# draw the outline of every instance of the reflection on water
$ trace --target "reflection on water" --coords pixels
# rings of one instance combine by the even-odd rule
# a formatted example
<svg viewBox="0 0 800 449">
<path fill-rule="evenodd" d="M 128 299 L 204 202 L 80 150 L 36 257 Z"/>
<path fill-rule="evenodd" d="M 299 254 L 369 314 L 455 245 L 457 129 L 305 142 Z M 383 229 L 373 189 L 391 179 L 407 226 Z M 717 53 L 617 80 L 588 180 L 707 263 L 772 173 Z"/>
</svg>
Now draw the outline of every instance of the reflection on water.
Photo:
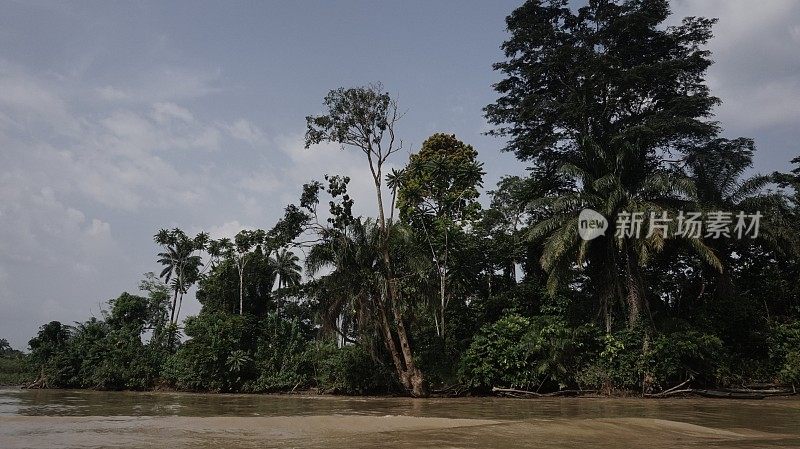
<svg viewBox="0 0 800 449">
<path fill-rule="evenodd" d="M 334 445 L 349 447 L 508 447 L 512 445 L 543 447 L 562 447 L 590 445 L 597 447 L 647 446 L 652 448 L 697 446 L 740 447 L 788 447 L 800 444 L 800 400 L 733 401 L 704 399 L 644 400 L 639 399 L 575 398 L 522 400 L 489 398 L 440 399 L 364 398 L 109 392 L 46 390 L 0 390 L 0 447 L 78 447 L 101 446 L 134 447 L 159 446 L 169 437 L 170 446 L 282 447 L 324 447 Z"/>
</svg>

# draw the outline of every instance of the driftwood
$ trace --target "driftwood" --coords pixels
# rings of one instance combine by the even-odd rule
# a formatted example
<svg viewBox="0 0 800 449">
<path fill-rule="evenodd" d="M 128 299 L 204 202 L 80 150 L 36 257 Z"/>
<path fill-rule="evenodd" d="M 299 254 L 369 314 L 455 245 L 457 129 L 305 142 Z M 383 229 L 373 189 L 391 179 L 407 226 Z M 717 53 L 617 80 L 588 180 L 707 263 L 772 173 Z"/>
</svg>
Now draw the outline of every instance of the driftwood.
<svg viewBox="0 0 800 449">
<path fill-rule="evenodd" d="M 715 398 L 740 399 L 762 399 L 768 396 L 760 393 L 739 393 L 729 392 L 718 390 L 704 390 L 698 389 L 693 391 L 693 393 L 704 397 Z"/>
<path fill-rule="evenodd" d="M 23 385 L 22 388 L 25 389 L 43 389 L 47 388 L 47 382 L 45 378 L 41 377 L 28 385 Z"/>
<path fill-rule="evenodd" d="M 693 377 L 691 377 L 680 384 L 659 393 L 653 394 L 644 394 L 644 397 L 655 397 L 653 398 L 661 397 L 665 397 L 688 392 L 689 390 L 685 389 L 683 390 L 679 390 L 693 380 Z"/>
<path fill-rule="evenodd" d="M 644 397 L 651 398 L 661 398 L 670 397 L 678 395 L 698 395 L 703 397 L 716 398 L 739 399 L 762 399 L 769 396 L 778 396 L 793 395 L 797 393 L 795 389 L 784 388 L 780 385 L 768 384 L 760 384 L 750 385 L 743 388 L 700 389 L 687 388 L 683 388 L 695 378 L 690 376 L 687 380 L 671 388 L 656 394 L 645 394 Z"/>
<path fill-rule="evenodd" d="M 441 395 L 449 397 L 457 397 L 462 395 L 470 388 L 466 385 L 462 384 L 455 384 L 453 385 L 447 386 L 440 389 L 435 389 L 431 392 L 436 395 Z"/>
<path fill-rule="evenodd" d="M 761 394 L 769 396 L 772 395 L 791 395 L 796 394 L 796 390 L 788 388 L 774 388 L 766 389 L 739 388 L 737 389 L 720 389 L 719 391 L 727 392 L 732 393 L 757 394 Z"/>
<path fill-rule="evenodd" d="M 500 396 L 519 398 L 531 398 L 548 397 L 571 396 L 575 396 L 587 393 L 595 393 L 597 390 L 562 390 L 550 393 L 540 393 L 524 390 L 505 388 L 493 387 L 492 392 Z"/>
<path fill-rule="evenodd" d="M 770 396 L 788 396 L 795 395 L 796 392 L 789 390 L 756 390 L 742 389 L 728 390 L 692 389 L 687 389 L 671 390 L 656 394 L 645 395 L 645 397 L 652 398 L 664 398 L 679 395 L 696 395 L 710 398 L 733 399 L 763 399 Z"/>
</svg>

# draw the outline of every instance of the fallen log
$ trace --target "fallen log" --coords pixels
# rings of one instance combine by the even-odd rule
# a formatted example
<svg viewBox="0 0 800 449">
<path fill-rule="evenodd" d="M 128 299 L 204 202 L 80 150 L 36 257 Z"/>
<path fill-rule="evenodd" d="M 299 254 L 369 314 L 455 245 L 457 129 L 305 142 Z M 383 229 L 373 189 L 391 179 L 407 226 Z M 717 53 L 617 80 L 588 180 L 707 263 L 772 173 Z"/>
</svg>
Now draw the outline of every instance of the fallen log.
<svg viewBox="0 0 800 449">
<path fill-rule="evenodd" d="M 763 399 L 767 396 L 763 394 L 749 393 L 739 393 L 727 392 L 719 390 L 701 390 L 693 390 L 693 393 L 697 394 L 704 397 L 715 398 L 738 399 Z"/>
<path fill-rule="evenodd" d="M 767 395 L 752 393 L 744 393 L 728 392 L 720 390 L 697 389 L 693 389 L 685 389 L 666 391 L 658 394 L 644 395 L 647 398 L 665 398 L 680 395 L 696 395 L 709 398 L 730 399 L 764 399 Z"/>
<path fill-rule="evenodd" d="M 791 395 L 796 394 L 796 391 L 789 389 L 760 389 L 740 388 L 736 389 L 732 388 L 727 388 L 723 389 L 718 390 L 720 391 L 733 393 L 750 394 L 761 394 L 769 396 L 770 395 Z"/>
<path fill-rule="evenodd" d="M 24 389 L 43 389 L 47 388 L 47 382 L 45 378 L 40 377 L 33 382 L 27 385 L 22 387 Z"/>
<path fill-rule="evenodd" d="M 503 396 L 521 398 L 559 397 L 560 396 L 575 396 L 588 393 L 595 393 L 597 390 L 561 390 L 549 393 L 540 393 L 524 390 L 505 388 L 493 387 L 491 392 Z"/>
<path fill-rule="evenodd" d="M 644 397 L 647 398 L 665 398 L 685 394 L 690 394 L 696 391 L 692 389 L 684 389 L 676 390 L 672 389 L 670 390 L 655 394 L 645 394 Z"/>
<path fill-rule="evenodd" d="M 676 392 L 684 392 L 687 390 L 678 390 L 683 387 L 693 380 L 693 377 L 691 377 L 679 384 L 666 390 L 659 393 L 651 394 L 644 394 L 644 397 L 665 397 L 671 395 Z"/>
</svg>

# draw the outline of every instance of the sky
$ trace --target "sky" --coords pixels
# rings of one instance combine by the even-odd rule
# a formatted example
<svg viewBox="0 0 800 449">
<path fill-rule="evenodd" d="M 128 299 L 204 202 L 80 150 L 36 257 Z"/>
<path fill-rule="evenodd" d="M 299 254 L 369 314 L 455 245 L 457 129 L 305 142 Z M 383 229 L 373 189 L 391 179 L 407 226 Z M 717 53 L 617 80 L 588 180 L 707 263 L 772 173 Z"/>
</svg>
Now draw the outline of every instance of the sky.
<svg viewBox="0 0 800 449">
<path fill-rule="evenodd" d="M 483 135 L 489 129 L 481 109 L 496 98 L 491 86 L 499 77 L 490 66 L 503 58 L 499 47 L 506 36 L 504 19 L 520 2 L 511 1 L 302 1 L 298 2 L 116 1 L 45 2 L 0 0 L 0 329 L 0 338 L 7 338 L 15 348 L 24 349 L 41 324 L 54 320 L 70 323 L 98 316 L 106 301 L 125 291 L 134 293 L 144 272 L 158 271 L 152 237 L 159 228 L 179 227 L 190 232 L 209 231 L 213 237 L 230 236 L 244 228 L 271 228 L 287 204 L 297 202 L 302 184 L 327 173 L 350 175 L 356 213 L 373 214 L 375 209 L 365 164 L 358 153 L 329 145 L 304 150 L 305 115 L 322 113 L 321 100 L 329 90 L 380 81 L 397 98 L 405 116 L 397 127 L 405 148 L 391 163 L 401 167 L 426 137 L 435 132 L 451 132 L 477 149 L 486 171 L 485 186 L 489 190 L 503 174 L 524 174 L 525 165 L 500 150 L 504 141 Z M 719 17 L 711 45 L 716 63 L 707 76 L 713 92 L 725 102 L 715 111 L 727 137 L 753 136 L 759 149 L 753 172 L 787 171 L 790 159 L 800 154 L 800 1 L 772 0 L 755 5 L 749 0 L 675 0 L 674 22 L 687 15 Z M 184 315 L 198 313 L 199 305 L 192 297 L 184 303 Z"/>
</svg>

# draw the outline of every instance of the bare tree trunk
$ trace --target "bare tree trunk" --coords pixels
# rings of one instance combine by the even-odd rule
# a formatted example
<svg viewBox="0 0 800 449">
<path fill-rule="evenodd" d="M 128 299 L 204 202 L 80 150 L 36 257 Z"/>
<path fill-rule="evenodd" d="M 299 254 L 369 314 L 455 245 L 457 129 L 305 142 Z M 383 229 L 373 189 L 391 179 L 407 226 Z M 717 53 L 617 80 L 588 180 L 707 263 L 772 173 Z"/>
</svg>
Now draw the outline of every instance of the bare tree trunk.
<svg viewBox="0 0 800 449">
<path fill-rule="evenodd" d="M 179 322 L 179 317 L 182 305 L 182 300 L 183 294 L 182 292 L 179 296 L 177 314 L 176 312 L 175 320 L 176 320 L 174 324 L 178 325 L 177 324 L 178 320 Z"/>
<path fill-rule="evenodd" d="M 382 329 L 384 343 L 391 356 L 399 379 L 401 383 L 406 390 L 411 391 L 413 388 L 411 381 L 407 374 L 405 365 L 396 346 L 392 333 L 390 324 L 384 306 L 381 300 L 378 306 L 378 313 L 380 317 L 381 331 Z"/>
<path fill-rule="evenodd" d="M 638 267 L 634 254 L 632 253 L 633 249 L 626 245 L 626 262 L 625 266 L 627 290 L 628 322 L 629 327 L 634 327 L 639 321 L 641 317 L 642 305 L 642 294 L 640 282 L 638 274 Z"/>
<path fill-rule="evenodd" d="M 243 315 L 243 269 L 239 268 L 239 290 L 240 308 L 239 312 L 240 316 Z"/>
<path fill-rule="evenodd" d="M 392 307 L 395 317 L 398 337 L 401 347 L 406 367 L 406 373 L 411 383 L 411 392 L 414 397 L 427 397 L 429 394 L 428 388 L 422 372 L 415 364 L 410 344 L 404 324 L 402 319 L 402 315 L 397 304 L 393 304 Z"/>
<path fill-rule="evenodd" d="M 445 267 L 440 272 L 440 297 L 441 311 L 440 309 L 441 317 L 441 326 L 440 337 L 444 340 L 445 334 L 445 318 L 446 296 L 446 276 Z"/>
<path fill-rule="evenodd" d="M 278 291 L 276 293 L 276 315 L 280 315 L 281 300 L 282 291 L 281 293 L 282 286 L 282 281 L 281 276 L 279 273 L 277 276 L 277 287 Z"/>
<path fill-rule="evenodd" d="M 175 315 L 177 303 L 178 292 L 177 288 L 174 292 L 171 310 L 170 323 L 171 325 L 175 324 Z"/>
</svg>

